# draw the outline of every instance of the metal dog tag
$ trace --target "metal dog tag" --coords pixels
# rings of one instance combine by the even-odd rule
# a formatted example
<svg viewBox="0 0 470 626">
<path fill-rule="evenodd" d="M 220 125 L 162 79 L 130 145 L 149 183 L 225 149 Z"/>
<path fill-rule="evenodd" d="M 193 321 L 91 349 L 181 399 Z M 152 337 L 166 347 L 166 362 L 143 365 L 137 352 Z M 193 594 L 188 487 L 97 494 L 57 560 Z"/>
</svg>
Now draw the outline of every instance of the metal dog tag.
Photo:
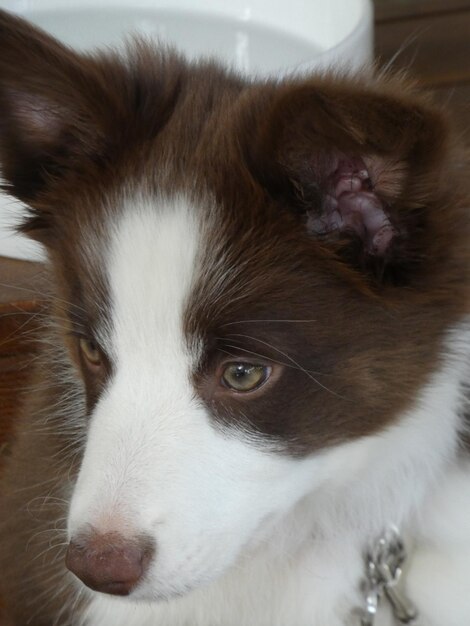
<svg viewBox="0 0 470 626">
<path fill-rule="evenodd" d="M 397 586 L 402 574 L 401 567 L 406 559 L 406 549 L 397 529 L 392 526 L 377 542 L 366 556 L 366 563 L 365 606 L 361 620 L 361 626 L 374 626 L 379 603 L 384 596 L 391 605 L 394 616 L 399 623 L 411 625 L 417 625 L 418 612 L 416 608 L 403 591 L 399 590 Z"/>
</svg>

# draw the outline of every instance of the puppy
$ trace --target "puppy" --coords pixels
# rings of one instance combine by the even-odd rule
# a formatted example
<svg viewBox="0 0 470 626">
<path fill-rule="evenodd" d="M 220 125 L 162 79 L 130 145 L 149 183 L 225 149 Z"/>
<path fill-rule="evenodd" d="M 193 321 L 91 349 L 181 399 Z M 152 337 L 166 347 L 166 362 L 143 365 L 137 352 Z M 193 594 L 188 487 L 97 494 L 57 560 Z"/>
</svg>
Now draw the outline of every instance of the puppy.
<svg viewBox="0 0 470 626">
<path fill-rule="evenodd" d="M 387 626 L 418 618 L 420 626 L 461 626 L 470 623 L 470 465 L 465 443 L 469 340 L 468 195 L 444 115 L 401 78 L 317 76 L 260 81 L 232 74 L 213 62 L 189 63 L 175 53 L 137 41 L 123 51 L 80 55 L 21 19 L 0 12 L 0 159 L 6 191 L 26 205 L 20 230 L 45 246 L 51 289 L 40 354 L 1 487 L 0 581 L 9 619 L 17 626 Z"/>
</svg>

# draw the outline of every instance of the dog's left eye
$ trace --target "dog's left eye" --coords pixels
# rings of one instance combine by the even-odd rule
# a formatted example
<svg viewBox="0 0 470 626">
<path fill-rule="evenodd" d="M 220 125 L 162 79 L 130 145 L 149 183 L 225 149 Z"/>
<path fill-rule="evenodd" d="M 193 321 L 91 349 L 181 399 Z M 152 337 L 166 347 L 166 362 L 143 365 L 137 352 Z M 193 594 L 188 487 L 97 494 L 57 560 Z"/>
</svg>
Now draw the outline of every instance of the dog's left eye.
<svg viewBox="0 0 470 626">
<path fill-rule="evenodd" d="M 81 337 L 79 341 L 80 348 L 85 358 L 91 366 L 97 367 L 102 364 L 102 359 L 100 350 L 97 344 L 93 339 L 89 338 Z"/>
<path fill-rule="evenodd" d="M 272 369 L 263 365 L 250 363 L 236 362 L 226 365 L 222 374 L 222 383 L 227 387 L 235 391 L 242 392 L 247 392 L 255 390 L 264 384 L 268 379 Z"/>
</svg>

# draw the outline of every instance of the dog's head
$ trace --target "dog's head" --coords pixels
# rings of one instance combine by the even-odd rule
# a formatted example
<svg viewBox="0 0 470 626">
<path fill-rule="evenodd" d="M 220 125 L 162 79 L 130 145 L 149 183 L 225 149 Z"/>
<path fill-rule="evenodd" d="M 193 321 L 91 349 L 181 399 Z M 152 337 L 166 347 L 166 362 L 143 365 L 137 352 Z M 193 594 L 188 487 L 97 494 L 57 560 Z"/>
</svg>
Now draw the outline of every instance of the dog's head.
<svg viewBox="0 0 470 626">
<path fill-rule="evenodd" d="M 0 153 L 6 190 L 29 206 L 22 230 L 46 246 L 58 289 L 53 311 L 78 382 L 85 389 L 87 412 L 75 418 L 86 435 L 83 456 L 71 499 L 68 524 L 70 539 L 68 565 L 93 589 L 148 599 L 179 595 L 220 575 L 245 551 L 252 549 L 305 497 L 328 484 L 332 490 L 369 462 L 361 445 L 400 420 L 441 362 L 443 336 L 464 314 L 466 291 L 462 261 L 466 248 L 461 203 L 451 178 L 447 135 L 441 116 L 397 79 L 310 78 L 252 84 L 211 64 L 189 65 L 172 53 L 162 53 L 135 42 L 126 53 L 80 56 L 20 20 L 0 14 Z"/>
</svg>

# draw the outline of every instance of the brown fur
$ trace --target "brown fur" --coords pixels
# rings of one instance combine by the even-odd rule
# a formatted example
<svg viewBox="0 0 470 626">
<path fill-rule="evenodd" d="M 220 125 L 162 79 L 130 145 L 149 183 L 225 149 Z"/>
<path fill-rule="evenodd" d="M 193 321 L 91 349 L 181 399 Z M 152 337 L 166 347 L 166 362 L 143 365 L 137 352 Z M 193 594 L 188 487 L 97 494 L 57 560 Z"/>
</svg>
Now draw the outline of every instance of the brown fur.
<svg viewBox="0 0 470 626">
<path fill-rule="evenodd" d="M 468 195 L 460 181 L 444 116 L 402 79 L 378 75 L 377 79 L 325 76 L 266 83 L 243 80 L 212 63 L 190 65 L 176 55 L 135 42 L 125 59 L 111 53 L 89 57 L 74 53 L 21 20 L 0 11 L 0 153 L 7 191 L 28 203 L 31 211 L 22 229 L 49 247 L 54 294 L 50 306 L 52 325 L 44 331 L 53 349 L 45 349 L 35 375 L 38 393 L 27 400 L 18 429 L 17 442 L 1 488 L 0 564 L 2 592 L 17 626 L 66 626 L 78 610 L 63 565 L 65 515 L 81 449 L 67 431 L 67 420 L 91 410 L 113 365 L 99 385 L 89 377 L 77 352 L 77 340 L 69 332 L 91 334 L 106 314 L 107 288 L 101 254 L 108 242 L 107 226 L 125 194 L 141 191 L 159 198 L 183 193 L 205 207 L 215 204 L 218 218 L 213 234 L 214 247 L 207 251 L 204 279 L 196 286 L 186 321 L 187 335 L 205 339 L 206 357 L 193 380 L 217 423 L 235 422 L 268 437 L 286 454 L 299 455 L 383 429 L 413 402 L 417 391 L 441 362 L 444 334 L 468 312 Z M 306 229 L 306 215 L 321 212 L 327 166 L 335 152 L 365 158 L 377 193 L 402 234 L 383 259 L 367 253 L 352 232 L 334 232 L 317 237 Z M 241 360 L 257 356 L 282 365 L 282 383 L 252 397 L 229 397 L 214 390 L 212 374 L 228 352 Z M 221 259 L 231 270 L 221 289 L 216 286 Z M 99 242 L 91 254 L 85 241 Z M 68 407 L 70 395 L 78 399 L 78 406 Z"/>
</svg>

